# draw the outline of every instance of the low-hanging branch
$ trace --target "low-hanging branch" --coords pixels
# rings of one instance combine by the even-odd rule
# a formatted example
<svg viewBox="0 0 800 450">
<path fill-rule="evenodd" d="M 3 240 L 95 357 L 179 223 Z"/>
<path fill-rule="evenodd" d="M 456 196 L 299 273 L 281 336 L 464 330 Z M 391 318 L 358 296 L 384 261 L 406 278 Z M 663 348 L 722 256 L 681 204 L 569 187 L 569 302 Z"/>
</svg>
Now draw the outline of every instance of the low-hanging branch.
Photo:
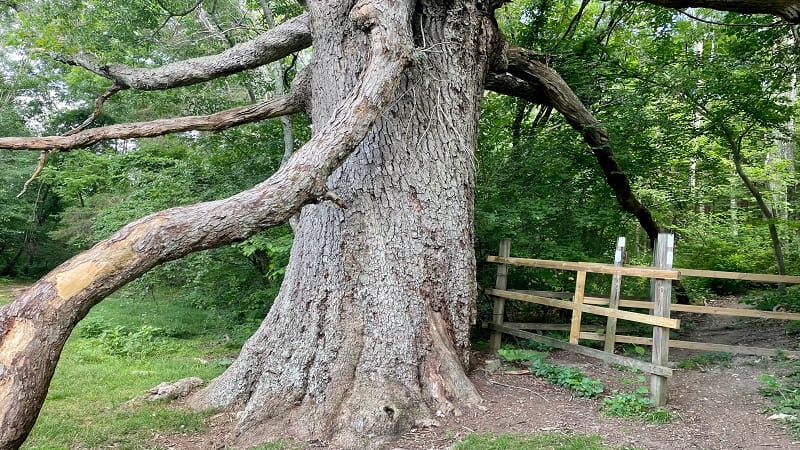
<svg viewBox="0 0 800 450">
<path fill-rule="evenodd" d="M 406 25 L 408 17 L 383 16 L 380 9 L 363 2 L 352 9 L 351 16 L 363 28 L 369 30 L 371 44 L 369 61 L 351 95 L 342 102 L 325 125 L 271 177 L 253 188 L 226 199 L 161 211 L 129 224 L 109 238 L 62 264 L 32 286 L 14 301 L 0 308 L 0 449 L 18 448 L 31 430 L 43 402 L 63 346 L 75 324 L 87 314 L 90 308 L 112 292 L 161 263 L 179 258 L 189 253 L 240 241 L 266 228 L 284 223 L 304 205 L 325 197 L 328 191 L 326 185 L 328 177 L 355 149 L 390 102 L 411 59 L 413 44 Z"/>
<path fill-rule="evenodd" d="M 189 59 L 151 68 L 135 68 L 120 64 L 101 64 L 91 55 L 84 53 L 72 56 L 50 55 L 55 59 L 63 63 L 84 68 L 98 75 L 111 80 L 123 88 L 131 88 L 141 90 L 161 90 L 200 83 L 264 65 L 311 46 L 311 38 L 308 15 L 303 14 L 267 31 L 251 40 L 234 46 L 218 54 Z"/>
<path fill-rule="evenodd" d="M 226 110 L 209 115 L 162 119 L 145 122 L 127 123 L 87 129 L 68 135 L 40 137 L 0 137 L 0 149 L 43 151 L 67 151 L 88 147 L 104 140 L 152 137 L 188 131 L 218 131 L 245 124 L 297 113 L 304 111 L 308 93 L 308 77 L 303 75 L 304 71 L 295 80 L 290 94 L 256 104 L 243 106 Z"/>
<path fill-rule="evenodd" d="M 645 0 L 648 3 L 675 9 L 693 8 L 705 8 L 723 11 L 735 12 L 745 14 L 768 14 L 780 17 L 790 23 L 800 24 L 800 0 L 773 0 L 769 1 L 757 0 Z"/>
<path fill-rule="evenodd" d="M 510 46 L 507 50 L 508 66 L 508 73 L 490 74 L 487 80 L 486 87 L 496 92 L 524 99 L 533 103 L 551 106 L 562 114 L 571 127 L 582 134 L 585 141 L 590 147 L 604 174 L 607 183 L 615 194 L 618 204 L 627 212 L 635 216 L 653 244 L 659 232 L 659 228 L 648 209 L 637 199 L 623 170 L 615 158 L 610 145 L 607 131 L 588 109 L 556 71 L 538 60 L 540 56 L 527 50 Z"/>
</svg>

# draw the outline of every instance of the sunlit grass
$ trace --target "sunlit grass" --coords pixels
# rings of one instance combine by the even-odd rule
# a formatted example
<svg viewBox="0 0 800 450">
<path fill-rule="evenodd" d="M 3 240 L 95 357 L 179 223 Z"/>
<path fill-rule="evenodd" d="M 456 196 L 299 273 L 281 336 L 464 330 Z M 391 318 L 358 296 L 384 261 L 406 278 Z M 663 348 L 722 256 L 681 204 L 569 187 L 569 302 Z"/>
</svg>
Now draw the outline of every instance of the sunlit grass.
<svg viewBox="0 0 800 450">
<path fill-rule="evenodd" d="M 604 445 L 600 436 L 591 435 L 556 433 L 512 434 L 504 434 L 484 433 L 482 434 L 470 434 L 462 441 L 452 446 L 453 450 L 606 450 L 616 448 Z"/>
<path fill-rule="evenodd" d="M 144 395 L 148 389 L 164 381 L 172 381 L 191 376 L 210 380 L 222 372 L 237 350 L 230 337 L 239 326 L 221 320 L 216 313 L 198 310 L 184 305 L 171 294 L 141 297 L 124 293 L 112 296 L 95 307 L 73 333 L 63 352 L 40 416 L 23 449 L 117 448 L 122 449 L 153 449 L 148 442 L 157 434 L 200 431 L 204 419 L 211 411 L 196 412 L 174 408 L 159 402 L 130 401 Z M 138 339 L 128 333 L 144 326 L 154 327 L 157 331 L 141 348 L 144 352 L 122 356 L 109 354 L 106 342 L 108 335 L 96 334 L 96 330 L 122 330 L 122 339 Z M 6 297 L 0 284 L 0 302 L 10 300 L 10 296 Z"/>
</svg>

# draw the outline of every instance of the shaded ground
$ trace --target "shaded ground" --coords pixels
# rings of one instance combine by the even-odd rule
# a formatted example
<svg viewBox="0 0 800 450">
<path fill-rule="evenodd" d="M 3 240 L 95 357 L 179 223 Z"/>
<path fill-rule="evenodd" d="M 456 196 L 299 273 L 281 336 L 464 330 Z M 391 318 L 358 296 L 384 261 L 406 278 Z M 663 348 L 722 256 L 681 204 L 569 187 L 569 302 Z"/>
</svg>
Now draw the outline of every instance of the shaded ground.
<svg viewBox="0 0 800 450">
<path fill-rule="evenodd" d="M 394 449 L 417 450 L 446 449 L 469 433 L 484 432 L 509 433 L 558 432 L 602 435 L 608 445 L 654 450 L 695 449 L 727 450 L 732 449 L 800 449 L 800 439 L 789 437 L 783 426 L 767 419 L 766 408 L 771 404 L 758 393 L 760 373 L 775 374 L 781 370 L 780 364 L 765 357 L 734 356 L 729 367 L 712 366 L 697 370 L 676 370 L 669 382 L 670 409 L 679 416 L 669 424 L 653 424 L 632 420 L 604 417 L 598 411 L 600 401 L 572 397 L 567 391 L 531 374 L 510 375 L 499 371 L 491 374 L 480 368 L 470 376 L 485 400 L 483 404 L 465 411 L 460 416 L 443 420 L 438 427 L 410 431 L 395 444 Z M 783 322 L 692 314 L 681 316 L 684 321 L 695 323 L 679 338 L 687 340 L 790 349 L 797 349 L 797 337 L 787 333 Z M 637 386 L 635 374 L 609 367 L 600 361 L 558 350 L 548 358 L 550 362 L 578 367 L 590 377 L 602 379 L 608 393 L 614 389 L 630 391 Z M 220 414 L 209 419 L 209 432 L 201 435 L 166 436 L 158 438 L 155 443 L 164 449 L 219 449 L 225 446 L 224 436 L 234 427 L 235 419 L 232 414 Z M 724 298 L 711 301 L 715 306 L 737 307 L 734 298 Z M 673 350 L 670 359 L 675 362 L 690 356 L 693 352 Z M 308 448 L 327 448 L 323 442 L 306 443 Z M 482 367 L 483 354 L 475 354 L 476 366 Z"/>
</svg>

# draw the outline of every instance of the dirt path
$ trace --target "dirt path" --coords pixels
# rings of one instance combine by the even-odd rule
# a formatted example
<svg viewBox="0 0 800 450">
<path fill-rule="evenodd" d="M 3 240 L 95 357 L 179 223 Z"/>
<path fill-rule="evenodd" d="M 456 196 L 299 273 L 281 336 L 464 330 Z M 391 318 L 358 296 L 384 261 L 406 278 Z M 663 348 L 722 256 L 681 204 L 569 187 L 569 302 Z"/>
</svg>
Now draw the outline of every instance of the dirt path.
<svg viewBox="0 0 800 450">
<path fill-rule="evenodd" d="M 598 411 L 601 401 L 570 397 L 569 392 L 531 374 L 511 375 L 502 372 L 488 373 L 482 369 L 474 370 L 471 377 L 484 399 L 484 404 L 466 410 L 459 416 L 445 419 L 436 427 L 409 431 L 393 446 L 392 450 L 428 450 L 447 449 L 468 434 L 477 432 L 516 433 L 553 432 L 594 434 L 602 436 L 607 444 L 618 447 L 658 450 L 705 449 L 711 450 L 800 449 L 800 439 L 790 437 L 782 425 L 767 419 L 769 402 L 758 391 L 760 374 L 776 374 L 782 369 L 777 362 L 764 357 L 734 356 L 729 367 L 711 366 L 701 370 L 676 370 L 669 382 L 670 410 L 677 414 L 677 418 L 668 424 L 654 424 L 633 420 L 604 417 Z M 797 348 L 797 337 L 788 333 L 782 322 L 703 315 L 685 315 L 682 320 L 694 323 L 680 339 L 768 347 Z M 601 379 L 609 393 L 613 389 L 632 391 L 637 375 L 609 367 L 600 361 L 574 354 L 560 351 L 550 354 L 549 362 L 577 367 L 591 377 Z M 209 432 L 203 435 L 163 437 L 156 442 L 164 448 L 189 449 L 220 448 L 225 434 L 233 428 L 234 418 L 229 413 L 213 417 Z M 737 307 L 734 298 L 712 300 L 718 306 Z M 674 350 L 670 361 L 678 361 L 689 356 L 691 352 Z M 309 443 L 308 448 L 328 448 L 322 442 Z M 483 354 L 476 354 L 477 367 L 482 367 Z"/>
<path fill-rule="evenodd" d="M 789 436 L 783 426 L 766 418 L 771 414 L 764 412 L 771 403 L 758 392 L 760 374 L 777 374 L 782 367 L 770 358 L 747 356 L 734 356 L 729 367 L 712 366 L 699 370 L 676 370 L 669 382 L 669 409 L 677 414 L 677 418 L 668 424 L 652 424 L 640 421 L 605 417 L 598 412 L 600 401 L 572 398 L 568 392 L 531 375 L 514 375 L 490 374 L 483 370 L 474 371 L 472 378 L 485 400 L 485 411 L 476 409 L 442 423 L 439 428 L 409 433 L 398 448 L 413 450 L 446 448 L 465 434 L 473 432 L 528 433 L 540 431 L 574 432 L 602 435 L 607 444 L 654 450 L 697 449 L 721 450 L 738 449 L 800 449 L 800 439 Z M 692 324 L 680 339 L 727 344 L 774 348 L 797 349 L 798 338 L 787 331 L 784 322 L 711 315 L 687 314 L 680 317 L 684 322 Z M 578 367 L 590 377 L 603 380 L 607 392 L 616 389 L 630 392 L 635 386 L 635 375 L 606 366 L 602 361 L 558 350 L 547 359 L 553 363 Z M 733 296 L 708 300 L 710 306 L 741 307 Z M 676 362 L 701 352 L 671 349 L 670 360 Z"/>
</svg>

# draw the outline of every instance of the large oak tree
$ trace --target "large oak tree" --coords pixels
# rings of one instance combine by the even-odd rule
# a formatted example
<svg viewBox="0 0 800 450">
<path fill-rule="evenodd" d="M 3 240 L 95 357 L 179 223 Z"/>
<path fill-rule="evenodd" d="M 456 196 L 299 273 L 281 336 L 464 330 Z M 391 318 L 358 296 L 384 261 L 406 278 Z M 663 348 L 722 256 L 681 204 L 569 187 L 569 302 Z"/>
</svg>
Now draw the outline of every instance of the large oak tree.
<svg viewBox="0 0 800 450">
<path fill-rule="evenodd" d="M 295 80 L 290 93 L 276 100 L 208 115 L 77 130 L 69 135 L 37 138 L 0 138 L 0 149 L 67 151 L 106 139 L 140 137 L 190 130 L 213 130 L 304 111 L 312 117 L 314 136 L 266 181 L 227 199 L 161 211 L 127 225 L 111 237 L 61 265 L 0 311 L 0 449 L 19 448 L 34 424 L 65 341 L 76 323 L 105 296 L 157 265 L 193 252 L 237 242 L 299 214 L 291 257 L 281 291 L 265 321 L 229 369 L 191 399 L 193 404 L 242 410 L 237 434 L 241 443 L 255 443 L 276 430 L 296 437 L 332 440 L 336 447 L 360 448 L 387 440 L 412 426 L 429 424 L 436 417 L 457 413 L 482 400 L 465 374 L 476 294 L 473 224 L 474 155 L 480 102 L 485 87 L 547 105 L 561 112 L 591 147 L 624 208 L 657 229 L 633 195 L 608 146 L 608 135 L 558 74 L 523 49 L 508 48 L 492 17 L 500 2 L 468 0 L 307 1 L 306 13 L 222 53 L 157 67 L 137 68 L 100 62 L 88 54 L 52 55 L 64 63 L 80 66 L 113 82 L 107 96 L 124 89 L 157 90 L 198 83 L 264 65 L 313 44 L 313 62 Z M 706 7 L 738 12 L 773 14 L 790 23 L 800 23 L 800 0 L 763 2 L 697 0 L 648 2 L 673 8 Z M 23 11 L 25 3 L 4 0 L 0 6 Z"/>
</svg>

